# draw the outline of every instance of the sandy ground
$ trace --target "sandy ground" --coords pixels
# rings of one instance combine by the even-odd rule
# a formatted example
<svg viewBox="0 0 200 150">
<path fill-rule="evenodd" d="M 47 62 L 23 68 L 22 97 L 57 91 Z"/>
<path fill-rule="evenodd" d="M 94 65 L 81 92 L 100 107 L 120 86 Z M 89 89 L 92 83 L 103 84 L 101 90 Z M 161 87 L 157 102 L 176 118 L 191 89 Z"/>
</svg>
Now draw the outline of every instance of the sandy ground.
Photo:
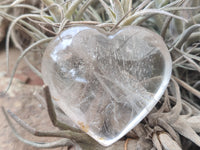
<svg viewBox="0 0 200 150">
<path fill-rule="evenodd" d="M 41 87 L 42 81 L 32 72 L 27 67 L 23 61 L 19 67 L 17 73 L 16 78 L 15 78 L 11 88 L 6 96 L 0 96 L 0 106 L 4 106 L 6 110 L 9 110 L 13 112 L 31 126 L 37 129 L 47 131 L 54 131 L 59 129 L 53 127 L 49 118 L 46 109 L 37 99 L 33 94 L 36 91 L 41 91 Z M 3 114 L 1 110 L 0 113 L 0 150 L 37 150 L 40 148 L 35 148 L 31 146 L 24 144 L 15 137 L 7 123 Z M 5 90 L 9 82 L 9 78 L 6 74 L 6 55 L 4 50 L 0 50 L 0 91 Z M 45 142 L 58 140 L 58 138 L 51 138 L 37 137 L 33 136 L 29 133 L 23 129 L 13 121 L 16 126 L 17 131 L 19 132 L 21 136 L 29 140 L 37 142 Z M 11 50 L 10 55 L 10 67 L 12 68 L 15 62 L 17 57 L 19 56 L 19 52 L 16 50 Z M 63 148 L 58 148 L 55 150 L 67 150 L 67 147 Z M 24 82 L 29 82 L 25 84 Z"/>
</svg>

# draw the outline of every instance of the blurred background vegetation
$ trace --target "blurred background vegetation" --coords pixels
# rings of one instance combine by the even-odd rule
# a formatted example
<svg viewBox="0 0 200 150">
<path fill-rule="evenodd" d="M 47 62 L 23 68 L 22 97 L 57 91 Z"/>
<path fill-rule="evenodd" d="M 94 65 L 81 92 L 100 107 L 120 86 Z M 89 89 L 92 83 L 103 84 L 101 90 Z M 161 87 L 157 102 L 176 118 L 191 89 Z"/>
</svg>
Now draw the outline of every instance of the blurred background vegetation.
<svg viewBox="0 0 200 150">
<path fill-rule="evenodd" d="M 11 84 L 18 65 L 23 58 L 31 70 L 41 77 L 40 67 L 35 66 L 33 62 L 29 60 L 29 55 L 37 55 L 37 61 L 40 62 L 44 51 L 49 41 L 63 30 L 69 27 L 77 25 L 93 25 L 103 29 L 107 32 L 111 32 L 124 26 L 131 25 L 143 26 L 161 35 L 167 46 L 171 55 L 173 63 L 173 71 L 170 86 L 154 111 L 133 131 L 137 138 L 137 143 L 140 149 L 145 149 L 145 145 L 149 149 L 167 149 L 170 144 L 173 145 L 172 149 L 199 149 L 200 143 L 200 139 L 199 135 L 200 129 L 200 47 L 200 0 L 14 0 L 0 0 L 0 45 L 5 48 L 7 59 L 7 71 L 11 78 L 7 91 Z M 16 62 L 14 69 L 9 68 L 9 53 L 10 47 L 16 47 L 21 53 Z M 139 131 L 151 134 L 145 134 L 149 138 L 145 138 Z M 87 146 L 91 147 L 91 142 L 82 142 Z M 105 149 L 96 144 L 96 149 Z M 126 142 L 127 135 L 122 141 Z"/>
</svg>

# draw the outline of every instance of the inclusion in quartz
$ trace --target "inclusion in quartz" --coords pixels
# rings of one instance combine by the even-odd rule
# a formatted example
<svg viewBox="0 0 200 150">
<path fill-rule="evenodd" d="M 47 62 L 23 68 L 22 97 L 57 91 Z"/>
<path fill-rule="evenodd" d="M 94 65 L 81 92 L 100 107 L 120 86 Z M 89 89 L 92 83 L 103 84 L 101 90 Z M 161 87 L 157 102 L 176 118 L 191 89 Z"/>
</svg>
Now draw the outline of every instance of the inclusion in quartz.
<svg viewBox="0 0 200 150">
<path fill-rule="evenodd" d="M 171 71 L 171 59 L 165 44 L 160 36 L 145 28 L 134 26 L 130 26 L 122 28 L 114 33 L 109 34 L 99 29 L 85 26 L 75 26 L 64 31 L 53 40 L 49 44 L 44 54 L 42 64 L 42 73 L 45 84 L 49 86 L 54 102 L 66 115 L 73 123 L 92 137 L 102 145 L 107 146 L 115 142 L 123 136 L 135 126 L 148 114 L 158 101 L 164 92 L 170 79 Z"/>
</svg>

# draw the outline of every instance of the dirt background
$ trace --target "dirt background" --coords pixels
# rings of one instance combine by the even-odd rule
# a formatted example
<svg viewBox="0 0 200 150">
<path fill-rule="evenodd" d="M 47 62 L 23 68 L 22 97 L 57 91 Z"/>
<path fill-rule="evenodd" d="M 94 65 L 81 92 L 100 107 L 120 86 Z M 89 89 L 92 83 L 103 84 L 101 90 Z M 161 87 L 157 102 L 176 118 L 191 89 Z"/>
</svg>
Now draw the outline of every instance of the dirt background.
<svg viewBox="0 0 200 150">
<path fill-rule="evenodd" d="M 0 96 L 0 106 L 6 107 L 4 109 L 14 112 L 18 117 L 22 119 L 31 126 L 37 129 L 47 131 L 52 131 L 59 130 L 53 126 L 48 116 L 47 111 L 44 105 L 36 97 L 33 93 L 41 92 L 41 85 L 43 84 L 40 78 L 39 78 L 28 68 L 24 62 L 21 62 L 19 66 L 15 77 L 12 85 L 8 93 L 4 96 Z M 35 148 L 31 146 L 24 144 L 15 137 L 7 123 L 3 114 L 0 110 L 0 150 L 37 150 L 40 148 Z M 5 50 L 1 48 L 0 51 L 0 91 L 4 91 L 8 85 L 10 79 L 6 72 L 6 55 Z M 23 129 L 13 121 L 14 124 L 19 134 L 26 139 L 37 142 L 48 142 L 58 140 L 58 138 L 49 138 L 37 137 L 33 136 L 29 133 Z M 11 72 L 17 58 L 20 54 L 18 50 L 12 49 L 10 52 L 10 72 Z M 58 148 L 54 150 L 67 150 L 67 146 L 63 148 Z"/>
</svg>

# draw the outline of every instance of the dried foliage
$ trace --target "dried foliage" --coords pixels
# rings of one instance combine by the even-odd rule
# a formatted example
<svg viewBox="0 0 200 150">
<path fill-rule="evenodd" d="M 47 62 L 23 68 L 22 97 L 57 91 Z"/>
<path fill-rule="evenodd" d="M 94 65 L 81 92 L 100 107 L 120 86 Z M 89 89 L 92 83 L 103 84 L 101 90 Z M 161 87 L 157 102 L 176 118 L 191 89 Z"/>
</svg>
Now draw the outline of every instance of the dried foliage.
<svg viewBox="0 0 200 150">
<path fill-rule="evenodd" d="M 8 0 L 4 1 L 0 1 L 0 17 L 3 17 L 0 21 L 0 31 L 5 31 L 8 26 L 6 37 L 7 66 L 9 72 L 9 49 L 11 40 L 15 47 L 21 51 L 21 53 L 12 72 L 10 84 L 6 90 L 11 86 L 12 80 L 18 65 L 23 58 L 28 65 L 37 75 L 41 77 L 40 71 L 30 63 L 25 55 L 31 51 L 38 51 L 42 54 L 49 40 L 60 33 L 64 29 L 76 25 L 94 25 L 102 28 L 109 32 L 126 25 L 136 25 L 148 28 L 161 35 L 167 44 L 173 60 L 173 74 L 169 86 L 160 102 L 148 116 L 136 127 L 122 139 L 110 147 L 106 148 L 101 146 L 88 136 L 80 131 L 67 126 L 61 122 L 57 121 L 57 118 L 62 118 L 63 114 L 56 109 L 52 104 L 50 94 L 47 87 L 44 88 L 50 117 L 54 125 L 60 128 L 59 132 L 38 131 L 29 126 L 11 112 L 3 111 L 11 128 L 19 140 L 36 147 L 45 148 L 64 146 L 73 146 L 77 149 L 94 149 L 119 150 L 123 149 L 127 150 L 132 149 L 172 149 L 176 150 L 183 149 L 192 149 L 192 147 L 200 147 L 200 138 L 198 134 L 200 133 L 200 105 L 199 101 L 200 97 L 200 40 L 200 0 L 194 0 L 133 0 L 70 0 L 32 0 L 34 1 L 18 0 L 12 1 Z M 10 116 L 29 132 L 37 136 L 61 137 L 64 139 L 51 143 L 35 143 L 24 139 L 18 134 L 9 117 Z M 0 43 L 5 35 L 1 33 Z"/>
</svg>

